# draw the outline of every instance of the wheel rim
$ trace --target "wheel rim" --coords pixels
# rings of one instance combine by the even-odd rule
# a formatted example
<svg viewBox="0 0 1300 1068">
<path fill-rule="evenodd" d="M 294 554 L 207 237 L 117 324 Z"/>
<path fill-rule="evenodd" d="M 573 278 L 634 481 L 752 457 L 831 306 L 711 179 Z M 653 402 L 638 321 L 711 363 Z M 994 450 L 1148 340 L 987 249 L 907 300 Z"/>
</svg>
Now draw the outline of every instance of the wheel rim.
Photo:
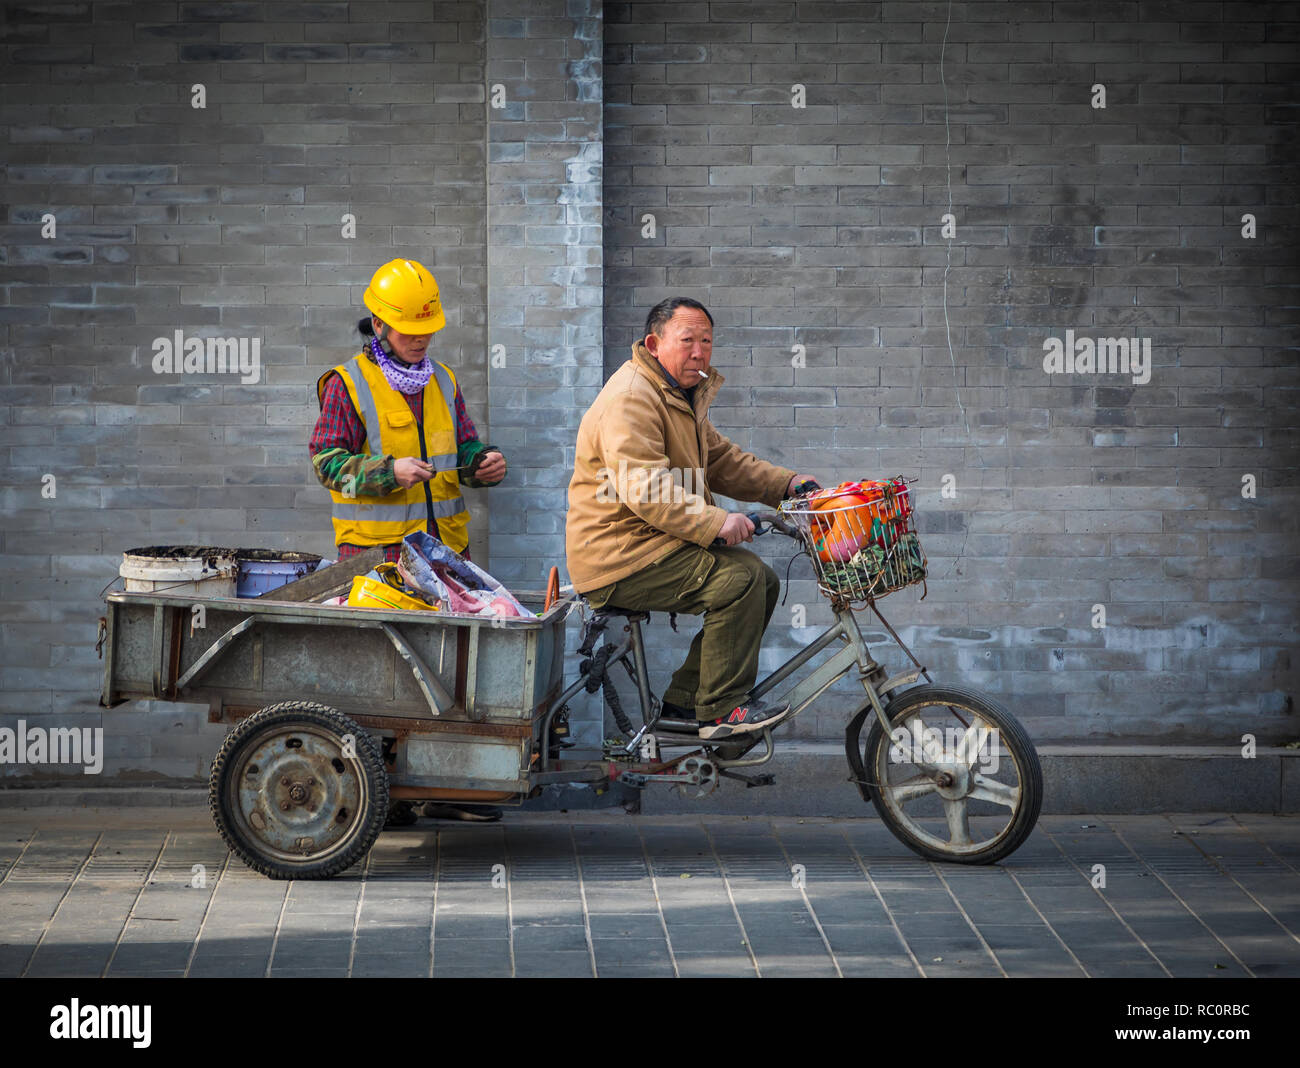
<svg viewBox="0 0 1300 1068">
<path fill-rule="evenodd" d="M 872 776 L 878 798 L 898 826 L 923 845 L 953 855 L 975 854 L 992 849 L 1012 834 L 1026 797 L 1026 773 L 1017 750 L 1009 746 L 1003 732 L 986 715 L 958 701 L 936 701 L 906 710 L 893 720 L 893 733 L 876 746 Z"/>
<path fill-rule="evenodd" d="M 325 728 L 306 724 L 266 728 L 247 739 L 231 769 L 228 810 L 238 830 L 265 858 L 287 863 L 317 862 L 343 851 L 360 831 L 371 798 L 367 778 L 357 756 L 345 753 L 344 740 Z"/>
</svg>

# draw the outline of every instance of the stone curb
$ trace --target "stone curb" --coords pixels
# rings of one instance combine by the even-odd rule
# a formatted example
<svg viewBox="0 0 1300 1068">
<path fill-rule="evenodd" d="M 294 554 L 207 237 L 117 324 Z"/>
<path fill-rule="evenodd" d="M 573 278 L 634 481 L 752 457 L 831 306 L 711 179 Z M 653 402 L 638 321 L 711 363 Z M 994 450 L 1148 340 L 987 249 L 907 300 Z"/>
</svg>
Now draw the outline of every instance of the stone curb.
<svg viewBox="0 0 1300 1068">
<path fill-rule="evenodd" d="M 1249 760 L 1235 747 L 1143 746 L 1042 746 L 1039 750 L 1044 779 L 1044 814 L 1140 814 L 1162 812 L 1300 813 L 1300 750 L 1261 748 Z M 851 783 L 843 749 L 830 743 L 785 743 L 766 766 L 742 770 L 775 775 L 775 784 L 754 789 L 726 779 L 715 793 L 700 799 L 681 798 L 665 787 L 647 787 L 640 796 L 641 814 L 754 814 L 778 816 L 861 816 L 873 814 Z M 164 785 L 118 785 L 108 781 L 92 787 L 74 785 L 0 788 L 0 807 L 80 806 L 85 807 L 206 806 L 208 794 L 204 783 L 180 784 L 174 780 Z M 634 807 L 637 792 L 618 785 L 601 794 L 584 787 L 549 788 L 542 796 L 523 804 L 522 812 Z"/>
</svg>

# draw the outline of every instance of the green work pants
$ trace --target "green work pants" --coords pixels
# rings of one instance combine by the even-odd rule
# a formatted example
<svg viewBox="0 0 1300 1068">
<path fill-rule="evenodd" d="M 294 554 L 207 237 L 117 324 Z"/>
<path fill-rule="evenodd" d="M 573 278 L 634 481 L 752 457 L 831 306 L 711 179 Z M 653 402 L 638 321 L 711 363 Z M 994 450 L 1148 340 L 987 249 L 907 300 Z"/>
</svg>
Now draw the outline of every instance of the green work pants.
<svg viewBox="0 0 1300 1068">
<path fill-rule="evenodd" d="M 703 628 L 693 639 L 688 656 L 663 694 L 664 701 L 695 710 L 696 718 L 708 721 L 726 715 L 745 701 L 757 678 L 760 643 L 779 597 L 780 581 L 775 572 L 752 552 L 739 547 L 704 548 L 685 544 L 639 572 L 585 594 L 592 607 L 614 606 L 641 611 L 666 611 L 703 616 Z"/>
</svg>

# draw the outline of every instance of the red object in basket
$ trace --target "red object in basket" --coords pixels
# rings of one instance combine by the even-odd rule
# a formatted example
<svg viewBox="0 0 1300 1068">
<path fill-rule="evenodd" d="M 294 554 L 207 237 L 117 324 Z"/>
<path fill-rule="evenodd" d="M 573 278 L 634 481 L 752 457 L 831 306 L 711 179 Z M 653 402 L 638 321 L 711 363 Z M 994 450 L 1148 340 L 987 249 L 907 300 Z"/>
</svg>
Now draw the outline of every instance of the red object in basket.
<svg viewBox="0 0 1300 1068">
<path fill-rule="evenodd" d="M 811 512 L 825 512 L 825 516 L 815 516 L 812 520 L 812 527 L 816 535 L 814 546 L 821 561 L 838 563 L 847 562 L 868 540 L 885 549 L 895 543 L 906 518 L 912 513 L 905 482 L 899 477 L 888 481 L 873 480 L 845 482 L 813 496 L 808 503 Z"/>
</svg>

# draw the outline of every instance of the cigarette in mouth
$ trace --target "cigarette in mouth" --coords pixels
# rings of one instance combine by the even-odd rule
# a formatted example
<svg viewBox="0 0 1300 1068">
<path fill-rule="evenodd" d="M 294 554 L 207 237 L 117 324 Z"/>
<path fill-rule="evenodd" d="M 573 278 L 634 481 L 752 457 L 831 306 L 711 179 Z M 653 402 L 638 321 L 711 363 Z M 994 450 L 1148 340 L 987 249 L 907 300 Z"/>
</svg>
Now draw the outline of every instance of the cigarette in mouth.
<svg viewBox="0 0 1300 1068">
<path fill-rule="evenodd" d="M 707 378 L 708 374 L 706 371 L 700 370 L 697 373 L 703 378 Z"/>
</svg>

